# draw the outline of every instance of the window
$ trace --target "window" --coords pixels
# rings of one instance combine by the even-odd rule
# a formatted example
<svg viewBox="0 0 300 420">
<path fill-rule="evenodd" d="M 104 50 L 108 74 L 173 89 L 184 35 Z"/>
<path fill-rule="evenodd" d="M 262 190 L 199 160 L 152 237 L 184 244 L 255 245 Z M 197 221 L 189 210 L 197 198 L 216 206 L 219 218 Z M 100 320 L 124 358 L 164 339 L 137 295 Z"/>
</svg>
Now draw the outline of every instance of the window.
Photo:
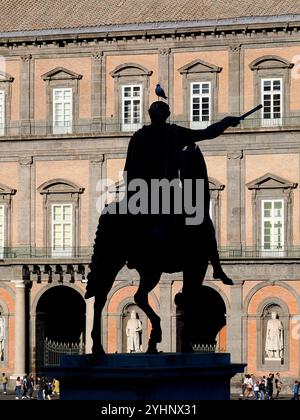
<svg viewBox="0 0 300 420">
<path fill-rule="evenodd" d="M 122 131 L 135 131 L 141 127 L 142 117 L 142 92 L 141 85 L 134 85 L 130 86 L 123 86 L 122 89 Z"/>
<path fill-rule="evenodd" d="M 262 200 L 262 243 L 263 253 L 267 255 L 271 255 L 282 254 L 284 247 L 284 200 Z"/>
<path fill-rule="evenodd" d="M 210 82 L 202 82 L 198 83 L 191 83 L 191 109 L 190 113 L 191 119 L 190 124 L 191 128 L 206 128 L 210 124 L 211 116 L 211 86 Z"/>
<path fill-rule="evenodd" d="M 0 135 L 3 136 L 5 131 L 5 95 L 4 91 L 0 91 Z"/>
<path fill-rule="evenodd" d="M 282 79 L 261 79 L 262 87 L 262 91 L 263 115 L 263 126 L 275 126 L 282 125 L 282 111 L 283 107 L 282 83 Z"/>
<path fill-rule="evenodd" d="M 72 256 L 72 204 L 53 204 L 52 207 L 52 256 Z"/>
<path fill-rule="evenodd" d="M 4 226 L 5 220 L 5 212 L 4 205 L 0 205 L 0 258 L 3 258 L 5 242 L 5 224 Z"/>
<path fill-rule="evenodd" d="M 64 134 L 72 132 L 72 88 L 62 88 L 60 89 L 53 89 L 53 134 Z"/>
<path fill-rule="evenodd" d="M 180 68 L 178 70 L 182 77 L 183 105 L 183 113 L 180 117 L 182 121 L 192 128 L 205 128 L 214 120 L 218 120 L 218 107 L 219 85 L 219 74 L 222 70 L 222 68 L 199 59 L 196 59 Z"/>
</svg>

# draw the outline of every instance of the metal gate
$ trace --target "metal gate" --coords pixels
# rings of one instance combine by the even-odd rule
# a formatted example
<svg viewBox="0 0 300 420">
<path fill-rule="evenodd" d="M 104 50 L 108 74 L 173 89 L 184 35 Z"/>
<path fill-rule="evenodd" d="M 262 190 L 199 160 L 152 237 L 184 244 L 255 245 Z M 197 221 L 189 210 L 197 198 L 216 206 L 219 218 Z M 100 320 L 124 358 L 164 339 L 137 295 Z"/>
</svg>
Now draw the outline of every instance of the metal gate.
<svg viewBox="0 0 300 420">
<path fill-rule="evenodd" d="M 85 353 L 84 344 L 82 338 L 79 343 L 70 343 L 58 342 L 52 341 L 47 338 L 46 337 L 44 345 L 44 362 L 45 366 L 60 366 L 60 359 L 61 355 L 79 355 Z"/>
</svg>

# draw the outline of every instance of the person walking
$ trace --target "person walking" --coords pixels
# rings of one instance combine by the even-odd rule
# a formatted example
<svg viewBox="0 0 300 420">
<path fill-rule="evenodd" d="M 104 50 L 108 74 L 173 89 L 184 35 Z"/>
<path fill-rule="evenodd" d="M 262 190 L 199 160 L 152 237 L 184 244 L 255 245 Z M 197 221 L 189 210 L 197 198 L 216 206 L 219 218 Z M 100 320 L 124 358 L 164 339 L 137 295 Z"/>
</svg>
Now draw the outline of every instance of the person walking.
<svg viewBox="0 0 300 420">
<path fill-rule="evenodd" d="M 8 380 L 7 375 L 6 377 L 5 373 L 2 373 L 2 382 L 3 390 L 3 394 L 7 394 L 7 390 Z"/>
</svg>

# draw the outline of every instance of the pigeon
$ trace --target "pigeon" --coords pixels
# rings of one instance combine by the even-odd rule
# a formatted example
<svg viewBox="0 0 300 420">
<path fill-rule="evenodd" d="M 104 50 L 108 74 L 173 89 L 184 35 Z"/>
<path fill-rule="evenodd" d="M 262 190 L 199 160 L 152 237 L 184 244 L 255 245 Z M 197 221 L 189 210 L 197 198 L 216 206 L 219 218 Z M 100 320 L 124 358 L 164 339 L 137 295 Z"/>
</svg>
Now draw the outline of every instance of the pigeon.
<svg viewBox="0 0 300 420">
<path fill-rule="evenodd" d="M 157 84 L 155 90 L 155 92 L 158 97 L 163 97 L 161 98 L 167 99 L 167 95 L 166 97 L 164 90 L 161 88 L 160 84 Z"/>
</svg>

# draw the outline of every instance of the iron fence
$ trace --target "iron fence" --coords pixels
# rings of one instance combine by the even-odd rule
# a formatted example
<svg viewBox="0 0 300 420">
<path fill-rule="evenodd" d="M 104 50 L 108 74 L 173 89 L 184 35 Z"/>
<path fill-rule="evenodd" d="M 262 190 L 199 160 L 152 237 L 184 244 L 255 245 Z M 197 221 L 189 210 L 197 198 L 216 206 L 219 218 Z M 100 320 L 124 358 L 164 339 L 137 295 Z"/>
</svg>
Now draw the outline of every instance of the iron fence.
<svg viewBox="0 0 300 420">
<path fill-rule="evenodd" d="M 84 354 L 84 345 L 82 341 L 76 343 L 70 343 L 58 342 L 52 341 L 47 338 L 46 337 L 44 345 L 44 363 L 46 367 L 53 366 L 60 366 L 60 357 L 63 355 L 75 355 Z"/>
</svg>

